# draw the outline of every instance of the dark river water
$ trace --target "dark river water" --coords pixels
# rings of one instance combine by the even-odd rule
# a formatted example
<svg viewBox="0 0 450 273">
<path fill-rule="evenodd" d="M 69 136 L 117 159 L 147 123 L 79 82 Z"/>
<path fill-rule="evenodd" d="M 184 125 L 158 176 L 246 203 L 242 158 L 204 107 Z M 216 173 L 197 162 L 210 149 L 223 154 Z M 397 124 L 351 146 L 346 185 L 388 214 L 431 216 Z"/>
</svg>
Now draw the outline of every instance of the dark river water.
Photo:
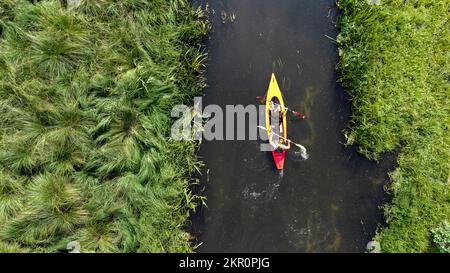
<svg viewBox="0 0 450 273">
<path fill-rule="evenodd" d="M 345 91 L 336 81 L 335 65 L 338 61 L 337 46 L 329 37 L 336 37 L 338 31 L 336 25 L 338 10 L 334 0 L 209 0 L 209 5 L 212 29 L 206 43 L 209 59 L 206 75 L 208 85 L 202 105 L 217 104 L 221 106 L 258 104 L 254 97 L 266 94 L 271 72 L 276 74 L 287 106 L 303 112 L 308 118 L 302 121 L 288 120 L 288 137 L 306 146 L 310 157 L 307 161 L 299 161 L 292 152 L 288 152 L 283 177 L 277 173 L 270 153 L 260 151 L 258 141 L 204 141 L 198 154 L 205 164 L 202 179 L 206 189 L 207 207 L 199 207 L 192 215 L 192 232 L 200 246 L 198 252 L 362 252 L 383 220 L 382 210 L 378 207 L 388 201 L 382 187 L 388 182 L 387 172 L 393 168 L 392 157 L 380 162 L 369 161 L 356 153 L 355 148 L 344 146 L 343 130 L 347 128 L 351 114 L 349 98 Z"/>
</svg>

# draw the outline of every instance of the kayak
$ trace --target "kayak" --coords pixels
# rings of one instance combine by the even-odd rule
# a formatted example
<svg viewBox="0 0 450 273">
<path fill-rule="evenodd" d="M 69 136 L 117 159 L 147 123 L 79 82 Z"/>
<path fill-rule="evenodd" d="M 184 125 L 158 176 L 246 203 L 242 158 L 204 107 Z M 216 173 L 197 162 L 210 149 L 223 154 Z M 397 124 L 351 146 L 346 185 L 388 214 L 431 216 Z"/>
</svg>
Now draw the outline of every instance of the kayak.
<svg viewBox="0 0 450 273">
<path fill-rule="evenodd" d="M 266 127 L 269 141 L 272 132 L 283 137 L 285 139 L 287 139 L 287 133 L 286 110 L 281 92 L 274 73 L 272 74 L 265 101 L 266 110 L 265 114 L 266 120 Z M 275 150 L 272 145 L 272 155 L 275 162 L 276 168 L 279 170 L 283 170 L 286 153 L 286 149 L 280 152 Z M 280 121 L 278 126 L 273 126 L 271 116 L 272 113 L 271 108 L 271 101 L 280 106 L 281 113 L 285 113 L 279 115 Z M 285 142 L 285 140 L 280 139 L 281 142 Z"/>
</svg>

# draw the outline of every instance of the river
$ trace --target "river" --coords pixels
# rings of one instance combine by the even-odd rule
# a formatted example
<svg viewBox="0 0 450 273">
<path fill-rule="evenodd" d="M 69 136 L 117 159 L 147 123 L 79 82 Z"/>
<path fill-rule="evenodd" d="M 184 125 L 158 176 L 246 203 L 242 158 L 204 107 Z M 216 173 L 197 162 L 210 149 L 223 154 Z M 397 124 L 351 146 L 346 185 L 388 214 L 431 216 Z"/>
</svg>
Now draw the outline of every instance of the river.
<svg viewBox="0 0 450 273">
<path fill-rule="evenodd" d="M 383 224 L 383 213 L 379 206 L 389 201 L 383 188 L 389 181 L 387 174 L 393 167 L 393 158 L 388 158 L 379 162 L 369 161 L 356 152 L 356 148 L 344 146 L 343 130 L 348 128 L 351 114 L 349 95 L 337 82 L 335 67 L 339 59 L 337 45 L 331 38 L 335 38 L 338 33 L 336 22 L 339 11 L 334 0 L 209 0 L 209 6 L 212 29 L 206 42 L 209 59 L 206 74 L 208 86 L 205 90 L 204 105 L 217 104 L 221 106 L 259 104 L 254 97 L 266 94 L 271 72 L 276 74 L 287 106 L 303 112 L 307 118 L 301 121 L 291 119 L 288 123 L 288 136 L 307 147 L 310 158 L 306 161 L 297 160 L 292 152 L 288 153 L 283 177 L 276 172 L 270 153 L 259 151 L 259 141 L 203 141 L 199 151 L 200 159 L 205 163 L 202 178 L 207 198 L 207 207 L 198 207 L 191 217 L 193 234 L 200 245 L 198 252 L 362 252 L 375 233 L 378 225 Z"/>
</svg>

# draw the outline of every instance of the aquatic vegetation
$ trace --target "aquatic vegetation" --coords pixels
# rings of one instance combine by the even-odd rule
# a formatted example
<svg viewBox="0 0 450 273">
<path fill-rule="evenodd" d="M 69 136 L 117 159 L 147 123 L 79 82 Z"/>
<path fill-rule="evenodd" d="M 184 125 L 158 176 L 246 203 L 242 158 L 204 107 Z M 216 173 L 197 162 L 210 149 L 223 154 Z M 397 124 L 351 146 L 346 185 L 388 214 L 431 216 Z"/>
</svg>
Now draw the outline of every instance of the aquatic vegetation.
<svg viewBox="0 0 450 273">
<path fill-rule="evenodd" d="M 338 3 L 343 13 L 340 19 L 341 33 L 338 37 L 340 61 L 338 68 L 341 74 L 340 79 L 352 96 L 353 114 L 349 132 L 346 133 L 348 144 L 358 143 L 361 152 L 370 158 L 377 159 L 385 152 L 399 150 L 396 170 L 390 174 L 392 182 L 388 190 L 392 195 L 392 203 L 384 208 L 387 226 L 381 229 L 376 237 L 384 252 L 424 252 L 433 250 L 431 230 L 444 220 L 450 220 L 450 186 L 449 181 L 450 159 L 450 136 L 449 132 L 450 102 L 448 47 L 450 42 L 448 12 L 449 2 L 445 0 L 419 0 L 413 1 L 385 0 L 376 5 L 364 1 L 350 0 L 340 0 Z"/>
<path fill-rule="evenodd" d="M 235 12 L 231 11 L 228 12 L 224 10 L 223 9 L 220 13 L 220 17 L 223 24 L 226 24 L 228 20 L 231 23 L 235 23 L 237 16 Z"/>
<path fill-rule="evenodd" d="M 439 226 L 433 229 L 432 228 L 433 241 L 436 246 L 441 253 L 450 253 L 450 225 L 447 221 L 443 221 Z"/>
<path fill-rule="evenodd" d="M 205 56 L 199 48 L 207 27 L 203 12 L 192 8 L 187 0 L 123 1 L 104 0 L 100 1 L 83 0 L 77 5 L 66 6 L 63 1 L 52 0 L 42 1 L 8 0 L 0 2 L 0 252 L 54 252 L 65 248 L 67 242 L 80 241 L 82 252 L 192 252 L 189 233 L 184 229 L 189 210 L 203 199 L 192 194 L 189 187 L 192 182 L 190 176 L 202 164 L 195 159 L 196 143 L 170 141 L 170 128 L 173 122 L 169 112 L 173 105 L 187 102 L 205 86 L 201 73 Z"/>
</svg>

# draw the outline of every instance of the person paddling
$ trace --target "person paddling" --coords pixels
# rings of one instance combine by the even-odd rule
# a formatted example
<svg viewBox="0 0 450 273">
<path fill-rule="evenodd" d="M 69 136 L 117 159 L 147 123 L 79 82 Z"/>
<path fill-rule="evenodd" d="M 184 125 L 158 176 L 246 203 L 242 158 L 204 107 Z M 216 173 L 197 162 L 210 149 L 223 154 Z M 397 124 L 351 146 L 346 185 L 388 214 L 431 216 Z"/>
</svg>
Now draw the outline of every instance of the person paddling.
<svg viewBox="0 0 450 273">
<path fill-rule="evenodd" d="M 285 113 L 290 112 L 296 117 L 303 120 L 304 119 L 306 119 L 306 117 L 303 113 L 299 111 L 295 111 L 290 109 L 286 107 L 285 108 Z M 270 103 L 271 109 L 281 108 L 281 105 L 277 104 L 279 103 L 274 103 L 272 100 Z M 263 102 L 266 100 L 266 96 L 257 96 L 256 99 L 262 102 Z"/>
<path fill-rule="evenodd" d="M 273 121 L 272 119 L 271 129 L 272 129 L 269 137 L 269 141 L 272 146 L 273 150 L 281 153 L 282 151 L 290 149 L 290 142 L 286 140 L 287 144 L 287 146 L 284 141 L 280 139 L 279 138 L 274 132 L 278 132 L 278 130 L 281 134 L 283 130 L 283 117 L 285 117 L 287 112 L 285 108 L 284 112 L 278 100 L 271 100 L 270 103 L 270 111 Z M 278 123 L 274 122 L 278 120 Z M 279 129 L 275 127 L 279 126 Z"/>
<path fill-rule="evenodd" d="M 275 102 L 272 100 L 270 102 L 270 110 L 273 112 L 281 112 L 281 105 L 277 103 L 273 103 Z"/>
<path fill-rule="evenodd" d="M 276 136 L 275 134 L 271 132 L 269 141 L 272 146 L 273 150 L 278 152 L 280 153 L 291 148 L 291 141 L 289 140 L 285 141 L 287 142 L 287 145 L 282 141 L 279 139 L 275 139 L 274 141 L 274 136 Z"/>
</svg>

